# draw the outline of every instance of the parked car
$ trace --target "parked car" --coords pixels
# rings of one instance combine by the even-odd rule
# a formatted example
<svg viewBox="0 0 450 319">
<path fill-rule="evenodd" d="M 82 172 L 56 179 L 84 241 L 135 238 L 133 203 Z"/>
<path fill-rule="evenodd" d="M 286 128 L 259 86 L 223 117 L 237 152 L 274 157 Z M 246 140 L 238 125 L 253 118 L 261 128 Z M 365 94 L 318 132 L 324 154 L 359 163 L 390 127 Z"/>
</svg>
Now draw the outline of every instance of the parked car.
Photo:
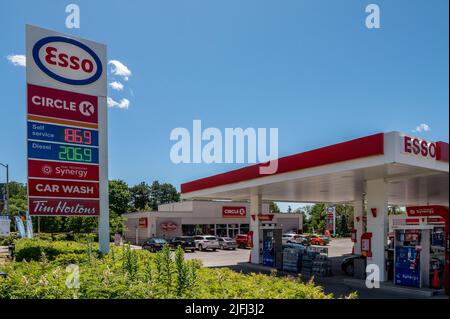
<svg viewBox="0 0 450 319">
<path fill-rule="evenodd" d="M 191 236 L 180 236 L 172 238 L 172 239 L 169 243 L 172 249 L 177 249 L 178 246 L 180 246 L 186 251 L 191 250 L 189 251 L 194 252 L 196 248 L 195 242 L 193 237 Z"/>
<path fill-rule="evenodd" d="M 251 239 L 250 235 L 246 234 L 238 234 L 237 236 L 236 234 L 235 240 L 239 248 L 251 248 Z"/>
<path fill-rule="evenodd" d="M 362 259 L 366 258 L 360 255 L 351 255 L 344 258 L 343 259 L 341 264 L 341 268 L 344 273 L 349 276 L 353 276 L 354 274 L 354 260 L 357 259 Z"/>
<path fill-rule="evenodd" d="M 309 236 L 309 241 L 311 245 L 319 245 L 323 246 L 327 245 L 327 243 L 321 236 L 317 235 L 313 235 Z"/>
<path fill-rule="evenodd" d="M 298 234 L 294 233 L 287 233 L 282 235 L 282 244 L 291 243 L 296 243 L 296 241 L 299 236 Z"/>
<path fill-rule="evenodd" d="M 318 236 L 324 240 L 326 244 L 329 244 L 330 240 L 330 237 L 329 237 L 325 235 L 320 235 Z"/>
<path fill-rule="evenodd" d="M 198 236 L 194 236 L 195 245 L 197 250 L 201 251 L 209 249 L 215 251 L 220 248 L 218 240 L 216 236 L 208 235 L 196 235 Z"/>
<path fill-rule="evenodd" d="M 224 250 L 225 249 L 230 249 L 235 250 L 238 246 L 236 240 L 230 237 L 219 237 L 218 240 L 220 249 Z"/>
<path fill-rule="evenodd" d="M 295 241 L 296 243 L 301 244 L 306 246 L 310 245 L 310 241 L 308 236 L 304 235 L 299 235 L 296 239 Z"/>
<path fill-rule="evenodd" d="M 168 244 L 166 240 L 165 239 L 157 238 L 148 238 L 142 245 L 142 249 L 145 249 L 151 252 L 156 252 L 160 250 L 166 245 Z"/>
</svg>

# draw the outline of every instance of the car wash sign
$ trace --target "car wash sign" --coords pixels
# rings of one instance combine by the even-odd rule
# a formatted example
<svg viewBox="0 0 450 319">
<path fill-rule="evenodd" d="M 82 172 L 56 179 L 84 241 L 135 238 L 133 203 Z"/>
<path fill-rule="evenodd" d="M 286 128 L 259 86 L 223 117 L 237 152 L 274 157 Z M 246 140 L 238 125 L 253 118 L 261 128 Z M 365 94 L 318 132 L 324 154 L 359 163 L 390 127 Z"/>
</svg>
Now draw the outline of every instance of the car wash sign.
<svg viewBox="0 0 450 319">
<path fill-rule="evenodd" d="M 26 27 L 27 60 L 27 150 L 29 209 L 30 215 L 63 216 L 98 216 L 102 208 L 107 209 L 107 143 L 106 69 L 106 46 L 101 44 L 77 38 L 32 26 Z"/>
</svg>

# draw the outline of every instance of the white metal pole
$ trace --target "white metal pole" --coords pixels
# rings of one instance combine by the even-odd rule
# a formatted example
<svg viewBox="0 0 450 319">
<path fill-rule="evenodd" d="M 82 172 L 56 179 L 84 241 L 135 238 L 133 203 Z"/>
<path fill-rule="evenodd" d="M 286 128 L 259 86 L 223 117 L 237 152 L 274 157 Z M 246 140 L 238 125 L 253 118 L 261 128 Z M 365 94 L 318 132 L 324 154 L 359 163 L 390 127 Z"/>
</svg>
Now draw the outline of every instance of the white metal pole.
<svg viewBox="0 0 450 319">
<path fill-rule="evenodd" d="M 100 177 L 100 205 L 99 228 L 99 251 L 105 254 L 109 252 L 110 246 L 109 214 L 109 201 L 108 178 L 108 144 L 107 131 L 107 108 L 106 97 L 98 97 L 99 127 L 99 155 Z"/>
</svg>

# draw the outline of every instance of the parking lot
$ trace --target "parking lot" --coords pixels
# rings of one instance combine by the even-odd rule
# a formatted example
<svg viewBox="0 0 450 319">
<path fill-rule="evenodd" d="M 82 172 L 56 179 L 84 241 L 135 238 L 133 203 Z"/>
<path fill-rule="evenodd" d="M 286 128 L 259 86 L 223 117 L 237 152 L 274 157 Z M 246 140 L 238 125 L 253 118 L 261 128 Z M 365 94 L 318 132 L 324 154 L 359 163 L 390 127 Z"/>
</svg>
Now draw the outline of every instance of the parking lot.
<svg viewBox="0 0 450 319">
<path fill-rule="evenodd" d="M 188 252 L 184 255 L 186 259 L 197 259 L 202 261 L 204 267 L 212 267 L 235 266 L 239 263 L 249 262 L 250 249 L 237 249 L 233 250 L 201 251 L 197 251 L 194 253 Z M 352 250 L 352 243 L 348 237 L 343 239 L 333 239 L 328 246 L 328 253 L 329 257 L 334 257 L 333 264 L 334 268 L 340 265 L 340 256 L 350 254 Z"/>
</svg>

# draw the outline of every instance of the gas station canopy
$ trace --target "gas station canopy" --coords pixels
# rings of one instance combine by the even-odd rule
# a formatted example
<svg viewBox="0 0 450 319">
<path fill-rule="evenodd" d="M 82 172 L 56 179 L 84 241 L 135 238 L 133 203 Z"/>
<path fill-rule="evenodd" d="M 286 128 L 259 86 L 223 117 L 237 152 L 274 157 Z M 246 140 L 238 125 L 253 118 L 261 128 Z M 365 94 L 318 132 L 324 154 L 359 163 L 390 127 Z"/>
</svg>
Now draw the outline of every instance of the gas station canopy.
<svg viewBox="0 0 450 319">
<path fill-rule="evenodd" d="M 249 199 L 252 194 L 260 194 L 263 200 L 275 201 L 298 202 L 344 203 L 358 200 L 366 191 L 365 181 L 369 180 L 382 179 L 386 181 L 389 205 L 448 205 L 449 180 L 448 143 L 426 141 L 397 132 L 376 134 L 277 159 L 278 168 L 275 174 L 266 175 L 260 174 L 260 167 L 267 166 L 268 163 L 258 164 L 189 182 L 181 185 L 182 199 L 211 199 L 242 200 Z"/>
</svg>

